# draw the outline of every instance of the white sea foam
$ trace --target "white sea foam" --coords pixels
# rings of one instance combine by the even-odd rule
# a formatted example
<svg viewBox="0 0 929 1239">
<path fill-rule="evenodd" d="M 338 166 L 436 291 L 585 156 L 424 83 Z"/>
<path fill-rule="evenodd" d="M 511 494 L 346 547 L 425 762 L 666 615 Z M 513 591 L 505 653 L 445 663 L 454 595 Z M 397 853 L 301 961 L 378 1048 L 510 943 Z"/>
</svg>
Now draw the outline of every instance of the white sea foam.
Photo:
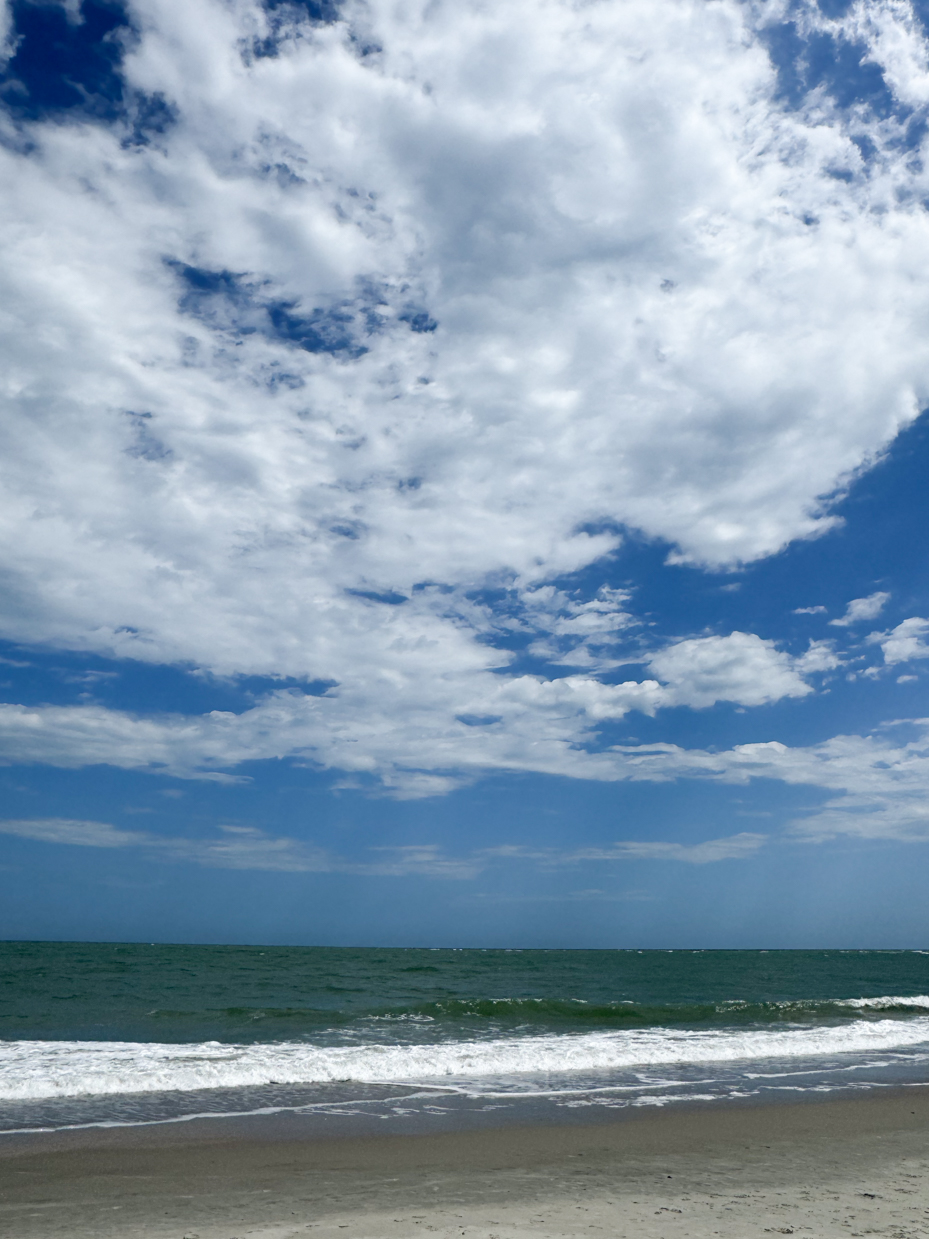
<svg viewBox="0 0 929 1239">
<path fill-rule="evenodd" d="M 0 1043 L 0 1100 L 25 1100 L 58 1097 L 182 1091 L 249 1086 L 346 1082 L 417 1082 L 480 1087 L 492 1078 L 525 1079 L 526 1091 L 538 1089 L 538 1076 L 574 1072 L 610 1072 L 658 1066 L 806 1058 L 904 1049 L 929 1043 L 929 1016 L 904 1020 L 858 1020 L 839 1026 L 759 1028 L 700 1031 L 658 1028 L 418 1045 L 391 1044 L 325 1047 L 293 1042 L 235 1045 L 213 1042 L 179 1045 L 156 1043 L 23 1041 Z"/>
<path fill-rule="evenodd" d="M 868 1009 L 887 1010 L 905 1008 L 929 1010 L 929 995 L 919 995 L 917 996 L 887 996 L 841 1000 L 836 1000 L 836 1005 L 858 1009 Z"/>
</svg>

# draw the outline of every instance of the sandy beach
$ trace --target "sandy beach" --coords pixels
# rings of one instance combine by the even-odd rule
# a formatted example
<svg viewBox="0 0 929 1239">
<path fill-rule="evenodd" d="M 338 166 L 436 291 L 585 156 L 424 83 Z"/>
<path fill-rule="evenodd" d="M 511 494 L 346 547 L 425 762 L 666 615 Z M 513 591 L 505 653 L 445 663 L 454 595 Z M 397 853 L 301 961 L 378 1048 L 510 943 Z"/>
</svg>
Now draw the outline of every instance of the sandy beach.
<svg viewBox="0 0 929 1239">
<path fill-rule="evenodd" d="M 635 1239 L 717 1236 L 724 1239 L 795 1233 L 806 1236 L 883 1235 L 906 1239 L 929 1234 L 929 1089 L 910 1088 L 866 1097 L 787 1104 L 636 1113 L 619 1121 L 585 1125 L 503 1127 L 481 1132 L 320 1139 L 301 1136 L 299 1119 L 262 1118 L 3 1138 L 0 1142 L 0 1233 L 13 1239 L 245 1239 L 280 1239 L 311 1234 L 324 1239 L 378 1239 L 427 1233 L 445 1239 L 508 1239 L 516 1235 L 555 1236 L 605 1235 Z"/>
</svg>

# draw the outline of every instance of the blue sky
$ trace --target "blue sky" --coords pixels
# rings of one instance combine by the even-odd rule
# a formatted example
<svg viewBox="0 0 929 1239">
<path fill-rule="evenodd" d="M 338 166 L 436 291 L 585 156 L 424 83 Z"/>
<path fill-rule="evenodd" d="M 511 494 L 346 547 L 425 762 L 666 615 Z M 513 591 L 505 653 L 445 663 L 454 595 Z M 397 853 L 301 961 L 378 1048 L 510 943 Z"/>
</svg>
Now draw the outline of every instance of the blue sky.
<svg viewBox="0 0 929 1239">
<path fill-rule="evenodd" d="M 923 878 L 929 833 L 929 559 L 929 288 L 928 13 L 905 0 L 664 0 L 302 5 L 206 0 L 58 4 L 17 0 L 5 10 L 0 148 L 5 250 L 0 270 L 4 367 L 0 429 L 0 937 L 513 946 L 912 946 L 929 938 Z"/>
</svg>

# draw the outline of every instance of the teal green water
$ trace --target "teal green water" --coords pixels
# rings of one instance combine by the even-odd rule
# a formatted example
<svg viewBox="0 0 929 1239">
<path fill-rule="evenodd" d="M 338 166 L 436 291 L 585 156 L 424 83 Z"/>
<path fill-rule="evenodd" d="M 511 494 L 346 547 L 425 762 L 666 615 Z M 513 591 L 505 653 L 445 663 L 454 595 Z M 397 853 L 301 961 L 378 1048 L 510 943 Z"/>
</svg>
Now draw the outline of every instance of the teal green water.
<svg viewBox="0 0 929 1239">
<path fill-rule="evenodd" d="M 321 1130 L 419 1129 L 543 1117 L 547 1120 L 639 1106 L 774 1099 L 843 1091 L 929 1084 L 929 953 L 880 951 L 547 951 L 299 948 L 21 942 L 0 944 L 0 1131 L 11 1132 L 96 1124 L 170 1122 L 196 1117 L 289 1112 L 322 1124 Z"/>
<path fill-rule="evenodd" d="M 306 1038 L 336 1042 L 354 1028 L 405 1016 L 405 1035 L 412 1035 L 419 1019 L 431 1039 L 499 1033 L 507 1029 L 539 1032 L 682 1025 L 712 1027 L 861 1016 L 860 1011 L 835 1007 L 836 1000 L 929 994 L 929 953 L 881 951 L 532 951 L 245 947 L 124 944 L 0 943 L 0 1039 L 257 1042 Z"/>
</svg>

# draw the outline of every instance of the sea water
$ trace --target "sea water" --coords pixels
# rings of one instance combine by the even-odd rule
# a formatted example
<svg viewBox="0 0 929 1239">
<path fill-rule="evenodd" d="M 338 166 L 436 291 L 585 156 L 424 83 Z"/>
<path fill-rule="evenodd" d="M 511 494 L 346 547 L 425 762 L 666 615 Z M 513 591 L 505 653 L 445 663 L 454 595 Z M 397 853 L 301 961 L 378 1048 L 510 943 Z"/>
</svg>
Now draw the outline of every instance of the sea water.
<svg viewBox="0 0 929 1239">
<path fill-rule="evenodd" d="M 498 1117 L 605 1113 L 628 1108 L 801 1096 L 929 1084 L 929 954 L 921 951 L 573 951 L 238 947 L 129 944 L 0 943 L 0 1132 L 180 1121 L 195 1117 L 289 1112 L 393 1125 L 492 1113 Z"/>
</svg>

